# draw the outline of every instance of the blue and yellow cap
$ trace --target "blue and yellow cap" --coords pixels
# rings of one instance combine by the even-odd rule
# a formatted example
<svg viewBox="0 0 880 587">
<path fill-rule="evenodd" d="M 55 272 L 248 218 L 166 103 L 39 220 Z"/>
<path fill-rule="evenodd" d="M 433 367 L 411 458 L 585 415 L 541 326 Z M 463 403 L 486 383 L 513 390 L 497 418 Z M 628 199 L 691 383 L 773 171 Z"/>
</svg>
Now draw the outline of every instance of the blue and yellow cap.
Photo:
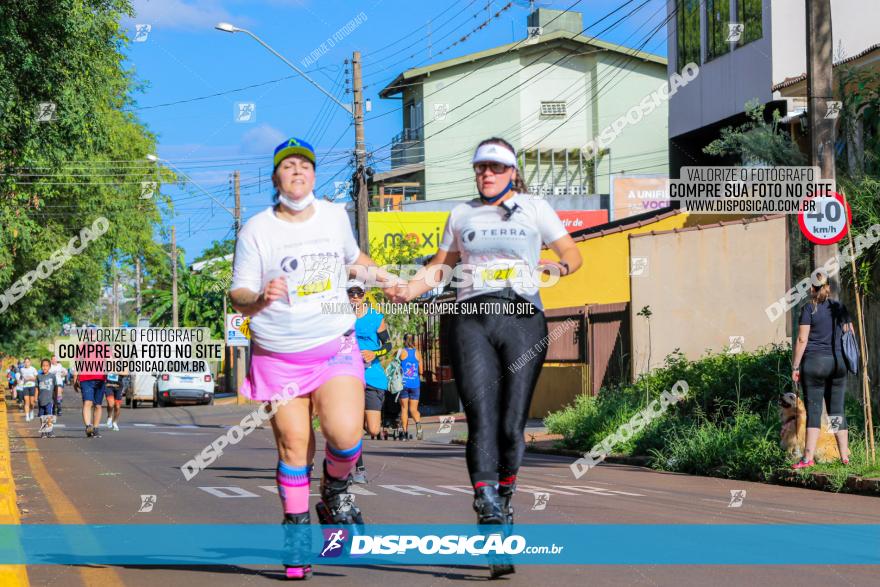
<svg viewBox="0 0 880 587">
<path fill-rule="evenodd" d="M 314 167 L 316 164 L 316 158 L 314 150 L 310 144 L 303 140 L 294 137 L 293 136 L 276 147 L 273 159 L 273 169 L 277 167 L 285 158 L 291 155 L 299 155 L 304 157 L 311 161 Z"/>
</svg>

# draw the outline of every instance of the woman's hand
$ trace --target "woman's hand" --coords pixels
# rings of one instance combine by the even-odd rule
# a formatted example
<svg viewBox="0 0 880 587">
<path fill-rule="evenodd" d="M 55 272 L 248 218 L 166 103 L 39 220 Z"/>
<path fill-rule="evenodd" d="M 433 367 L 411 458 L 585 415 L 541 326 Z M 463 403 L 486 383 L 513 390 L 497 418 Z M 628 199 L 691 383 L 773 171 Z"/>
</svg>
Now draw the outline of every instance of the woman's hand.
<svg viewBox="0 0 880 587">
<path fill-rule="evenodd" d="M 549 273 L 553 273 L 550 271 L 550 267 L 555 267 L 558 271 L 559 276 L 565 276 L 569 274 L 569 270 L 568 266 L 562 263 L 546 259 L 541 259 L 538 261 L 538 265 L 537 269 L 542 272 Z"/>
<path fill-rule="evenodd" d="M 269 282 L 260 296 L 260 301 L 264 309 L 276 300 L 289 297 L 287 282 L 285 277 L 277 277 Z"/>
<path fill-rule="evenodd" d="M 792 380 L 795 382 L 799 382 L 800 378 L 800 371 L 798 370 L 793 370 L 792 373 Z"/>
<path fill-rule="evenodd" d="M 365 363 L 369 364 L 373 362 L 376 356 L 375 351 L 363 350 L 361 352 L 363 359 Z"/>
<path fill-rule="evenodd" d="M 400 283 L 386 291 L 386 295 L 393 303 L 405 303 L 410 301 L 413 297 L 410 291 L 409 283 L 401 281 Z"/>
</svg>

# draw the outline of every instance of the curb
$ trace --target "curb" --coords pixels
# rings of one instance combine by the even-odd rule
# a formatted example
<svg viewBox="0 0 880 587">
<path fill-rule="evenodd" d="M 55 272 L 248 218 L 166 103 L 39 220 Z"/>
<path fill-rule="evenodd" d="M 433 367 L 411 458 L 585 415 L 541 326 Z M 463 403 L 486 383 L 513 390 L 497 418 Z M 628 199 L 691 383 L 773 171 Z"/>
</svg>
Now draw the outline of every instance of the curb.
<svg viewBox="0 0 880 587">
<path fill-rule="evenodd" d="M 832 489 L 831 476 L 825 473 L 811 473 L 806 477 L 793 473 L 782 472 L 775 475 L 763 483 L 804 488 L 839 493 L 847 493 L 871 496 L 880 496 L 880 478 L 865 478 L 854 475 L 849 475 L 843 488 L 839 492 Z M 649 468 L 651 457 L 643 456 L 608 455 L 603 462 Z M 579 458 L 583 456 L 582 452 L 571 449 L 531 446 L 527 442 L 526 451 L 531 453 Z M 466 445 L 466 439 L 452 439 L 451 444 Z"/>
<path fill-rule="evenodd" d="M 4 396 L 0 402 L 0 524 L 21 524 L 14 479 L 12 473 L 6 400 Z M 25 565 L 0 565 L 0 585 L 9 586 L 29 587 L 29 582 Z"/>
</svg>

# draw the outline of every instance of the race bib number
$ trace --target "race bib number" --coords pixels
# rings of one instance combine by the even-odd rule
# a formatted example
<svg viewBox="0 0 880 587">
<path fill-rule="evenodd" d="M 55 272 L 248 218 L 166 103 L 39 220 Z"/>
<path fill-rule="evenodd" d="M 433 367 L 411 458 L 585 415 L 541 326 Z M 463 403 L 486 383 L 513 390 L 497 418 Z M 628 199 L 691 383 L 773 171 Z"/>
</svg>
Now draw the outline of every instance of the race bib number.
<svg viewBox="0 0 880 587">
<path fill-rule="evenodd" d="M 36 382 L 32 381 L 28 381 L 24 383 L 24 387 L 27 388 L 31 388 L 36 386 Z"/>
<path fill-rule="evenodd" d="M 475 266 L 474 281 L 473 287 L 477 290 L 484 289 L 497 289 L 519 285 L 523 275 L 526 274 L 525 267 L 520 261 L 506 260 L 502 261 L 496 261 Z"/>
<path fill-rule="evenodd" d="M 341 267 L 339 257 L 324 254 L 310 254 L 299 258 L 294 271 L 290 272 L 287 277 L 289 298 L 291 304 L 307 302 L 325 301 L 334 295 L 334 280 L 339 278 Z"/>
</svg>

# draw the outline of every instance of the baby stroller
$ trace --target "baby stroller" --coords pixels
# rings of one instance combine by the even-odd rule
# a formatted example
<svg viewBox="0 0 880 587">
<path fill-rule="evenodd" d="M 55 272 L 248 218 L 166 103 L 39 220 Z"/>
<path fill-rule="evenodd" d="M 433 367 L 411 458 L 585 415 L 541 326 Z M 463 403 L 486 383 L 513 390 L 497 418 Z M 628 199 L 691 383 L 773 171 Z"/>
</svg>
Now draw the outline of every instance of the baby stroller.
<svg viewBox="0 0 880 587">
<path fill-rule="evenodd" d="M 404 440 L 401 422 L 401 409 L 399 401 L 399 397 L 400 393 L 395 393 L 390 390 L 385 392 L 383 403 L 381 416 L 382 420 L 382 429 L 380 437 L 384 440 L 388 439 L 390 435 L 393 440 Z"/>
</svg>

